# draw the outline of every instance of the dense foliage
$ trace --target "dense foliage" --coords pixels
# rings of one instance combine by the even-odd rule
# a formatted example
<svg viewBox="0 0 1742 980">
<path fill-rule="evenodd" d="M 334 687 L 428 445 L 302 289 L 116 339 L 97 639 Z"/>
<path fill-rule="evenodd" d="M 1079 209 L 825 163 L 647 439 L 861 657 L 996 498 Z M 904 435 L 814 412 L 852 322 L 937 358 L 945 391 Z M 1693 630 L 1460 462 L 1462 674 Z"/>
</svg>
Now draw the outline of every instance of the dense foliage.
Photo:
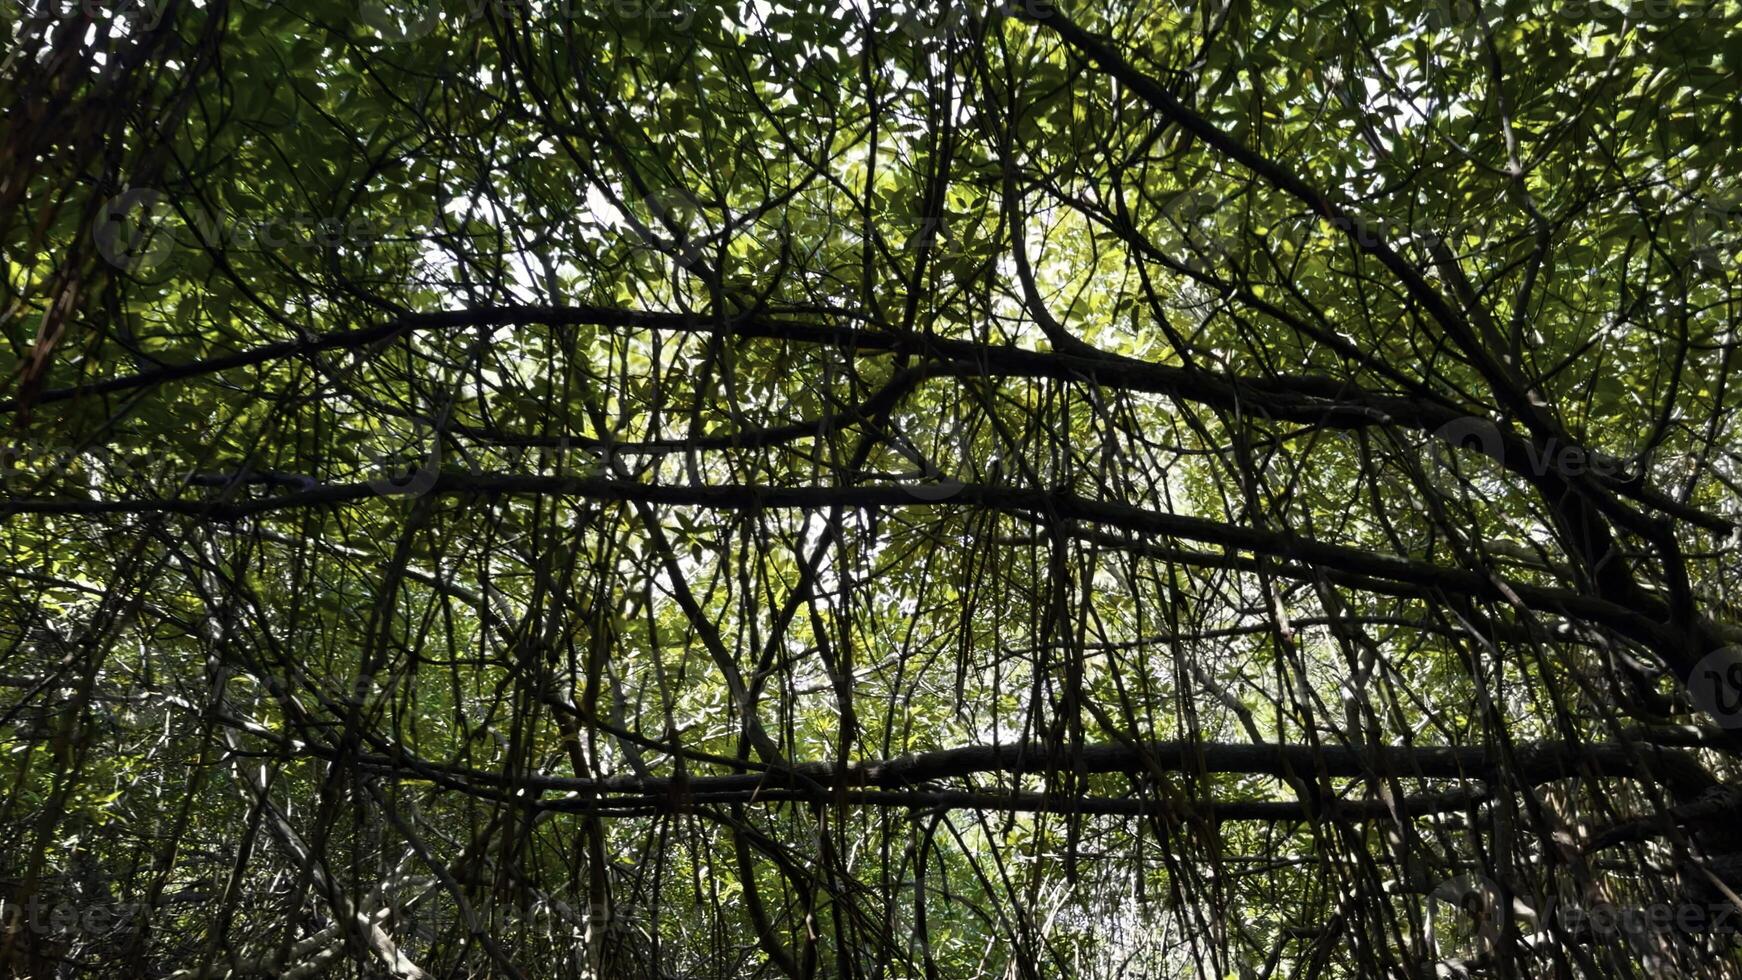
<svg viewBox="0 0 1742 980">
<path fill-rule="evenodd" d="M 5 118 L 0 125 L 0 416 L 0 968 L 20 977 L 1219 977 L 1736 976 L 1742 892 L 1742 361 L 1742 2 L 1686 0 L 1269 5 L 1246 0 L 960 3 L 451 0 L 0 0 Z"/>
</svg>

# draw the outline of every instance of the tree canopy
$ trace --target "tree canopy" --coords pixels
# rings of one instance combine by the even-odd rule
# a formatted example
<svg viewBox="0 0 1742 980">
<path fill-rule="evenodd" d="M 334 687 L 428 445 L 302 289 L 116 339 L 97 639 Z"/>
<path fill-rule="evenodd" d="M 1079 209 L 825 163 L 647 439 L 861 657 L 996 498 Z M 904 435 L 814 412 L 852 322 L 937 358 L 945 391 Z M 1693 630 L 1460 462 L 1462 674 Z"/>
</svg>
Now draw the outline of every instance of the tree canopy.
<svg viewBox="0 0 1742 980">
<path fill-rule="evenodd" d="M 1742 4 L 1735 0 L 1331 2 L 640 0 L 4 0 L 0 143 L 0 481 L 0 967 L 13 976 L 803 978 L 1735 976 L 1742 965 L 1742 263 Z"/>
</svg>

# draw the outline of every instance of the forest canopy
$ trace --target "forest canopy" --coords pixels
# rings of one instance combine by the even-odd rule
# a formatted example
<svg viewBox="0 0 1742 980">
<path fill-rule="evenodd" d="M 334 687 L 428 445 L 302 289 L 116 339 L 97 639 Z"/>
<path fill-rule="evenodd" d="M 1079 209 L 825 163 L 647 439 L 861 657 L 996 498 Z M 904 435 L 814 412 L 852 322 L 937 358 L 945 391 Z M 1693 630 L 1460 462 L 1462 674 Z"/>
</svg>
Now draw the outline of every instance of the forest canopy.
<svg viewBox="0 0 1742 980">
<path fill-rule="evenodd" d="M 1742 4 L 1734 0 L 1455 0 L 1277 5 L 1246 0 L 836 0 L 0 0 L 0 836 L 0 970 L 17 977 L 1113 978 L 1120 977 L 1729 977 L 1742 970 Z"/>
</svg>

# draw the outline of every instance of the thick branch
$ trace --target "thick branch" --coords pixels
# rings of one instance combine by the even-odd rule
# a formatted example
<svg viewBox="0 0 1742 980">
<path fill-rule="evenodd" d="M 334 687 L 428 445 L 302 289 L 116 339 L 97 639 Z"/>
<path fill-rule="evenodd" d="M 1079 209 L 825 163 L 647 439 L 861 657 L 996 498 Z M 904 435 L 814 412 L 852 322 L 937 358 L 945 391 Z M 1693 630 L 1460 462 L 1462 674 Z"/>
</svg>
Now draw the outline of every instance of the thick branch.
<svg viewBox="0 0 1742 980">
<path fill-rule="evenodd" d="M 1511 602 L 1608 626 L 1654 648 L 1665 640 L 1654 617 L 1662 612 L 1646 603 L 1631 609 L 1571 591 L 1501 581 L 1483 573 L 1306 539 L 1285 531 L 1252 528 L 1062 493 L 978 484 L 965 484 L 942 500 L 927 500 L 910 487 L 779 487 L 744 485 L 708 486 L 655 485 L 594 478 L 444 472 L 436 476 L 427 492 L 445 496 L 486 495 L 554 495 L 729 510 L 867 508 L 955 505 L 976 506 L 1048 521 L 1079 521 L 1141 535 L 1169 536 L 1278 557 L 1284 560 L 1490 600 Z M 93 500 L 20 499 L 0 502 L 0 516 L 20 514 L 77 515 L 179 514 L 219 521 L 236 521 L 285 509 L 355 503 L 379 495 L 376 487 L 363 483 L 324 485 L 307 491 L 235 501 L 193 499 Z"/>
</svg>

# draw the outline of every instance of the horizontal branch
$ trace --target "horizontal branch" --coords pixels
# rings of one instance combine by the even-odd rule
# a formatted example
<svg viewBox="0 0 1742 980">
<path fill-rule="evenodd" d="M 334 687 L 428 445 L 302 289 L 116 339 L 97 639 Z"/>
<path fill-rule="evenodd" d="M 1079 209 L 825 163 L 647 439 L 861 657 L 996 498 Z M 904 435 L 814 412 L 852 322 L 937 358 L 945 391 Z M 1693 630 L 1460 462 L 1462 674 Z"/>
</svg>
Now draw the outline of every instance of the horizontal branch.
<svg viewBox="0 0 1742 980">
<path fill-rule="evenodd" d="M 431 762 L 406 753 L 351 753 L 345 756 L 363 770 L 425 778 L 443 785 L 569 793 L 577 802 L 546 801 L 540 805 L 564 809 L 653 805 L 714 796 L 752 801 L 779 792 L 826 801 L 834 791 L 935 789 L 940 782 L 990 774 L 1017 776 L 1125 774 L 1140 779 L 1172 774 L 1265 776 L 1279 779 L 1358 778 L 1445 779 L 1492 785 L 1532 786 L 1567 778 L 1630 778 L 1667 786 L 1677 798 L 1692 799 L 1716 783 L 1696 758 L 1681 750 L 1647 743 L 1524 742 L 1514 746 L 1508 759 L 1486 746 L 1385 746 L 1362 748 L 1338 745 L 1172 741 L 1087 745 L 1077 750 L 1031 742 L 973 746 L 912 753 L 888 759 L 847 762 L 813 761 L 781 767 L 764 765 L 757 772 L 716 775 L 573 777 L 487 771 Z M 1147 812 L 1153 801 L 1108 801 L 1108 812 Z M 299 750 L 321 758 L 339 759 L 336 749 L 316 743 L 299 743 Z M 1054 796 L 1046 804 L 1070 805 L 1071 797 Z M 1013 798 L 1041 806 L 1041 795 Z M 955 805 L 942 796 L 938 802 L 913 805 Z"/>
<path fill-rule="evenodd" d="M 1688 787 L 1711 785 L 1711 778 L 1695 760 L 1681 752 L 1643 745 L 1527 743 L 1515 747 L 1513 768 L 1506 767 L 1488 747 L 1392 746 L 1364 749 L 1326 745 L 1162 741 L 1134 744 L 1089 745 L 1077 751 L 1035 743 L 977 746 L 909 754 L 885 760 L 848 763 L 814 762 L 762 773 L 704 777 L 620 777 L 577 781 L 571 792 L 666 794 L 673 792 L 718 792 L 736 789 L 807 788 L 836 786 L 894 788 L 989 773 L 1017 775 L 1051 773 L 1154 775 L 1166 773 L 1349 778 L 1372 776 L 1490 781 L 1506 776 L 1521 784 L 1532 785 L 1578 775 L 1660 778 Z"/>
<path fill-rule="evenodd" d="M 1044 378 L 1157 395 L 1257 418 L 1335 429 L 1387 426 L 1422 432 L 1462 443 L 1475 425 L 1467 411 L 1452 404 L 1366 390 L 1350 382 L 1323 375 L 1245 376 L 1158 364 L 1119 355 L 1049 352 L 927 335 L 809 323 L 768 316 L 710 316 L 594 306 L 509 306 L 410 314 L 376 326 L 304 337 L 180 365 L 172 365 L 109 380 L 40 391 L 30 401 L 32 405 L 115 393 L 322 352 L 362 349 L 419 333 L 540 325 L 555 328 L 590 326 L 757 338 L 833 347 L 856 352 L 897 353 L 929 359 L 922 376 Z M 1547 457 L 1504 428 L 1483 425 L 1479 448 L 1506 468 L 1540 482 Z M 1637 477 L 1628 481 L 1603 479 L 1604 485 L 1705 529 L 1727 534 L 1735 525 L 1655 492 Z M 0 400 L 0 413 L 19 411 L 23 399 Z M 884 394 L 896 397 L 904 387 Z"/>
<path fill-rule="evenodd" d="M 44 390 L 31 401 L 36 405 L 121 392 L 323 352 L 363 349 L 417 333 L 520 326 L 626 328 L 796 342 L 867 352 L 920 354 L 942 362 L 936 373 L 981 376 L 1044 377 L 1175 397 L 1274 418 L 1339 427 L 1360 427 L 1381 423 L 1433 428 L 1463 416 L 1450 406 L 1427 406 L 1418 400 L 1369 392 L 1327 376 L 1226 376 L 1112 355 L 1092 356 L 1035 351 L 1014 346 L 794 321 L 761 315 L 720 317 L 591 306 L 507 306 L 411 314 L 377 326 L 315 335 L 179 365 L 170 365 L 104 381 Z M 0 400 L 0 413 L 21 409 L 21 399 Z"/>
<path fill-rule="evenodd" d="M 1395 805 L 1380 799 L 1328 800 L 1316 812 L 1302 802 L 1279 800 L 1189 801 L 1178 804 L 1163 799 L 1136 797 L 1119 798 L 1028 792 L 992 792 L 842 789 L 838 793 L 786 789 L 713 791 L 669 793 L 631 802 L 617 797 L 602 803 L 595 799 L 575 799 L 539 804 L 544 809 L 609 817 L 639 817 L 680 811 L 692 806 L 734 804 L 748 805 L 797 802 L 912 809 L 929 811 L 962 810 L 1160 818 L 1171 822 L 1192 821 L 1214 824 L 1251 821 L 1274 822 L 1303 821 L 1360 822 L 1458 812 L 1485 801 L 1489 794 L 1481 788 L 1408 796 Z"/>
<path fill-rule="evenodd" d="M 683 486 L 646 484 L 597 478 L 444 472 L 434 475 L 426 492 L 443 496 L 557 496 L 743 511 L 794 509 L 971 506 L 1021 515 L 1040 522 L 1077 521 L 1136 534 L 1174 537 L 1378 579 L 1487 600 L 1510 602 L 1615 628 L 1653 646 L 1663 641 L 1660 609 L 1628 608 L 1573 591 L 1507 582 L 1479 572 L 1302 538 L 1286 531 L 1251 528 L 1057 492 L 978 484 L 943 487 L 914 486 L 780 487 L 754 485 Z M 82 500 L 28 498 L 0 501 L 0 516 L 27 514 L 82 516 L 146 514 L 177 514 L 228 523 L 285 509 L 356 503 L 382 494 L 370 483 L 324 485 L 305 491 L 230 501 L 197 498 Z"/>
</svg>

